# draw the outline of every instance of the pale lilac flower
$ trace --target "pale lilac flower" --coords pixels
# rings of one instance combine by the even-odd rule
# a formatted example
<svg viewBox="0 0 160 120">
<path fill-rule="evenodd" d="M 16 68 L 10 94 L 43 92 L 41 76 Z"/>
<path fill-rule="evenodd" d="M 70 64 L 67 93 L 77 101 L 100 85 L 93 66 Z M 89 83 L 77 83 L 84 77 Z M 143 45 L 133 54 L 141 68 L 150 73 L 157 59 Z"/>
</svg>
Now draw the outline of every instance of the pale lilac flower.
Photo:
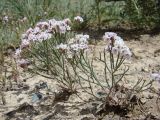
<svg viewBox="0 0 160 120">
<path fill-rule="evenodd" d="M 122 57 L 126 59 L 130 59 L 132 55 L 131 51 L 130 50 L 125 44 L 122 38 L 118 36 L 117 35 L 116 33 L 112 32 L 105 32 L 105 36 L 104 34 L 103 38 L 106 42 L 107 41 L 108 44 L 105 48 L 106 51 L 110 51 L 114 54 L 118 54 L 119 53 Z"/>
<path fill-rule="evenodd" d="M 59 25 L 58 28 L 60 29 L 57 29 L 57 32 L 63 34 L 65 34 L 68 28 L 66 27 L 68 26 Z M 70 30 L 70 29 L 69 28 L 69 30 Z"/>
<path fill-rule="evenodd" d="M 80 23 L 82 23 L 84 21 L 82 17 L 81 16 L 78 16 L 74 17 L 74 20 Z"/>
<path fill-rule="evenodd" d="M 79 44 L 73 44 L 71 45 L 70 46 L 71 50 L 76 51 L 80 50 L 79 49 Z"/>
<path fill-rule="evenodd" d="M 84 38 L 89 39 L 89 35 L 83 35 Z"/>
<path fill-rule="evenodd" d="M 21 60 L 17 60 L 17 64 L 21 67 L 23 68 L 27 68 L 27 66 L 31 63 L 26 59 L 19 59 Z"/>
<path fill-rule="evenodd" d="M 50 25 L 50 29 L 51 29 L 57 33 L 63 34 L 70 30 L 71 30 L 70 26 L 68 25 L 63 21 L 56 21 L 52 22 L 52 24 Z"/>
<path fill-rule="evenodd" d="M 24 39 L 22 39 L 21 46 L 20 44 L 21 48 L 25 48 L 29 46 L 30 42 L 28 40 Z"/>
<path fill-rule="evenodd" d="M 34 41 L 32 42 L 37 41 L 37 39 L 36 35 L 32 34 L 29 34 L 28 37 L 28 41 Z"/>
<path fill-rule="evenodd" d="M 81 34 L 77 34 L 76 36 L 75 34 L 75 37 L 77 40 L 83 37 L 85 35 Z"/>
<path fill-rule="evenodd" d="M 132 56 L 132 53 L 129 51 L 127 51 L 127 52 L 123 54 L 123 57 L 126 59 L 130 60 Z"/>
<path fill-rule="evenodd" d="M 77 43 L 82 44 L 88 44 L 89 35 L 88 35 L 79 34 L 75 36 L 75 39 Z"/>
<path fill-rule="evenodd" d="M 26 31 L 27 36 L 28 35 L 34 31 L 32 30 L 34 29 L 30 28 Z"/>
<path fill-rule="evenodd" d="M 42 30 L 38 27 L 36 27 L 34 28 L 32 33 L 35 34 L 39 34 L 41 31 Z"/>
<path fill-rule="evenodd" d="M 52 36 L 50 33 L 42 32 L 37 36 L 37 41 L 42 42 L 43 40 L 47 40 L 51 38 Z"/>
<path fill-rule="evenodd" d="M 56 48 L 62 50 L 67 50 L 68 49 L 68 45 L 66 44 L 61 43 L 59 46 L 58 44 Z"/>
<path fill-rule="evenodd" d="M 88 49 L 88 45 L 86 44 L 79 44 L 79 49 L 82 50 Z"/>
<path fill-rule="evenodd" d="M 36 26 L 37 27 L 39 27 L 41 29 L 47 29 L 49 27 L 49 23 L 47 22 L 38 22 Z"/>
<path fill-rule="evenodd" d="M 112 53 L 114 54 L 118 54 L 119 51 L 117 47 L 112 47 Z"/>
<path fill-rule="evenodd" d="M 88 43 L 89 35 L 88 35 L 79 34 L 75 36 L 75 38 L 70 39 L 69 42 L 71 50 L 75 51 L 84 50 L 88 49 Z"/>
<path fill-rule="evenodd" d="M 80 38 L 89 39 L 89 35 L 85 34 L 87 35 L 80 34 L 78 34 L 74 37 L 77 39 L 82 39 Z"/>
<path fill-rule="evenodd" d="M 124 47 L 121 51 L 120 53 L 121 55 L 122 56 L 126 59 L 130 59 L 132 55 L 132 54 L 128 47 Z"/>
<path fill-rule="evenodd" d="M 55 19 L 52 19 L 48 20 L 48 22 L 50 26 L 50 27 L 54 25 L 56 21 Z"/>
<path fill-rule="evenodd" d="M 104 41 L 108 41 L 111 40 L 112 37 L 114 39 L 115 36 L 116 38 L 117 34 L 113 32 L 105 32 L 105 35 L 103 37 Z"/>
<path fill-rule="evenodd" d="M 80 43 L 78 44 L 88 44 L 88 40 L 85 38 L 80 38 L 78 42 Z"/>
<path fill-rule="evenodd" d="M 125 44 L 122 38 L 118 36 L 116 36 L 114 37 L 115 41 L 114 45 L 117 46 L 124 46 Z"/>
<path fill-rule="evenodd" d="M 19 48 L 17 49 L 16 50 L 14 56 L 14 58 L 20 58 L 21 56 L 21 52 L 22 52 L 20 48 Z"/>
</svg>

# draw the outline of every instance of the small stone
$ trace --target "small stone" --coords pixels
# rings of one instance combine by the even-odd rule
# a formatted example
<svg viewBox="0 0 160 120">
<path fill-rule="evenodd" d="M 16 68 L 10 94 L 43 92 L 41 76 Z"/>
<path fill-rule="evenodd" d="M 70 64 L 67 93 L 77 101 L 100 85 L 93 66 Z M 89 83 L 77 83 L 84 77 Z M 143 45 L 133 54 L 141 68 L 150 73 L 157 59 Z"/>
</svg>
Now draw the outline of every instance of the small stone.
<svg viewBox="0 0 160 120">
<path fill-rule="evenodd" d="M 141 98 L 140 100 L 142 104 L 145 104 L 147 102 L 146 98 Z"/>
<path fill-rule="evenodd" d="M 145 116 L 141 115 L 137 118 L 140 120 L 144 120 L 145 118 Z"/>
<path fill-rule="evenodd" d="M 93 114 L 86 114 L 88 115 L 84 115 L 81 119 L 82 120 L 95 120 L 95 118 Z"/>
<path fill-rule="evenodd" d="M 147 98 L 148 99 L 153 99 L 155 97 L 153 95 L 149 94 Z"/>
<path fill-rule="evenodd" d="M 148 72 L 149 71 L 148 68 L 142 68 L 141 71 L 144 72 Z"/>
<path fill-rule="evenodd" d="M 132 116 L 132 114 L 128 114 L 124 117 L 129 118 L 133 117 Z"/>
</svg>

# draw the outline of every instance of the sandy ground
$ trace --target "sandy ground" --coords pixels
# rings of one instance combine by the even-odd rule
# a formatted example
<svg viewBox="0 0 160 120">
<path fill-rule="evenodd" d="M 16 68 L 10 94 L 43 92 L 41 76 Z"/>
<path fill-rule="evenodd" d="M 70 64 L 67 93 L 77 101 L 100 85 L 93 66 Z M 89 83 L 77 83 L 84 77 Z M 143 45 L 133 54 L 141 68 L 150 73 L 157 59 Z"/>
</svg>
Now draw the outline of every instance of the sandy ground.
<svg viewBox="0 0 160 120">
<path fill-rule="evenodd" d="M 32 75 L 28 73 L 22 73 L 20 83 L 21 83 L 26 85 L 30 87 L 25 89 L 24 88 L 17 90 L 9 90 L 4 92 L 4 96 L 6 100 L 6 104 L 4 106 L 0 101 L 0 120 L 45 120 L 94 120 L 98 119 L 93 115 L 95 107 L 100 103 L 97 101 L 85 102 L 75 95 L 71 95 L 67 101 L 60 101 L 54 105 L 52 104 L 54 99 L 54 94 L 58 89 L 57 85 L 55 80 L 48 79 L 37 75 Z M 150 73 L 155 72 L 160 72 L 160 35 L 154 36 L 146 35 L 142 35 L 138 40 L 133 40 L 125 41 L 126 43 L 131 49 L 133 53 L 133 57 L 132 60 L 127 62 L 130 67 L 130 69 L 126 78 L 127 82 L 131 85 L 135 83 L 139 76 L 146 80 L 150 78 Z M 144 92 L 144 103 L 143 107 L 144 111 L 140 111 L 138 107 L 132 112 L 128 114 L 125 118 L 118 115 L 112 115 L 112 113 L 104 117 L 103 120 L 113 120 L 111 119 L 117 120 L 121 119 L 122 120 L 141 120 L 145 119 L 147 114 L 148 120 L 153 119 L 160 119 L 160 111 L 158 111 L 156 99 L 156 95 L 149 92 Z M 32 98 L 34 91 L 35 85 L 39 83 L 40 81 L 47 82 L 48 88 L 49 86 L 50 92 L 45 88 L 40 91 L 42 93 L 43 97 L 42 101 L 34 102 L 33 103 Z M 88 100 L 92 98 L 91 96 L 83 92 L 84 93 L 80 93 L 80 97 L 84 100 Z M 97 45 L 96 48 L 97 51 L 103 48 L 104 43 L 100 41 Z M 153 86 L 156 91 L 160 85 L 155 81 Z M 97 69 L 101 72 L 101 65 L 96 64 Z M 160 99 L 159 101 L 159 107 L 160 105 Z M 149 112 L 151 114 L 149 117 Z M 98 52 L 95 53 L 98 54 Z"/>
</svg>

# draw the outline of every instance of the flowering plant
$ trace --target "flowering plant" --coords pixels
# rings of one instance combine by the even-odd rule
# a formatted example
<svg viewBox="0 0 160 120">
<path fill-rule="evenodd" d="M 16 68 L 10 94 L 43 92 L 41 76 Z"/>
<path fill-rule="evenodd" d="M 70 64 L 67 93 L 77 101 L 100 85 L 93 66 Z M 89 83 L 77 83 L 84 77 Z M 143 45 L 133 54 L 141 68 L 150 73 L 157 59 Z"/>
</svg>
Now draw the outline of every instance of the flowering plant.
<svg viewBox="0 0 160 120">
<path fill-rule="evenodd" d="M 110 107 L 119 108 L 122 110 L 128 110 L 129 106 L 133 106 L 134 104 L 135 103 L 139 101 L 139 99 L 137 95 L 143 91 L 148 90 L 152 85 L 152 80 L 148 81 L 141 79 L 138 80 L 133 86 L 129 86 L 129 84 L 126 84 L 125 81 L 124 77 L 125 77 L 129 69 L 129 66 L 125 65 L 126 60 L 131 60 L 132 53 L 125 43 L 124 43 L 123 39 L 116 34 L 117 33 L 110 32 L 106 32 L 104 36 L 103 37 L 104 40 L 107 45 L 105 47 L 101 53 L 100 51 L 100 56 L 95 58 L 99 61 L 99 65 L 104 68 L 102 70 L 101 68 L 103 74 L 98 73 L 96 69 L 94 64 L 95 60 L 88 57 L 88 55 L 86 56 L 82 55 L 80 62 L 81 63 L 76 66 L 83 72 L 83 74 L 75 73 L 78 74 L 79 82 L 82 88 L 84 88 L 82 84 L 83 81 L 87 82 L 89 87 L 89 89 L 85 89 L 85 90 L 88 94 L 92 95 L 99 100 L 103 101 L 102 103 L 103 105 L 102 110 L 106 110 L 106 108 Z M 95 88 L 99 88 L 101 92 L 97 92 Z"/>
<path fill-rule="evenodd" d="M 30 58 L 34 67 L 32 71 L 43 76 L 57 80 L 59 86 L 70 93 L 75 93 L 77 86 L 81 87 L 84 91 L 93 96 L 99 100 L 103 101 L 104 109 L 109 106 L 119 106 L 123 108 L 127 108 L 131 105 L 131 101 L 133 101 L 134 95 L 139 93 L 150 88 L 152 84 L 152 81 L 147 82 L 147 80 L 139 79 L 134 86 L 129 87 L 124 83 L 124 78 L 127 73 L 129 69 L 129 66 L 125 65 L 125 61 L 131 59 L 132 53 L 124 42 L 122 38 L 115 33 L 111 32 L 106 32 L 103 38 L 106 44 L 107 44 L 103 50 L 96 59 L 103 68 L 101 73 L 103 73 L 102 75 L 97 72 L 95 65 L 94 55 L 88 44 L 89 35 L 79 34 L 75 35 L 75 33 L 71 32 L 71 20 L 67 19 L 60 21 L 53 19 L 46 21 L 37 23 L 37 25 L 33 28 L 28 29 L 25 34 L 22 35 L 22 41 L 19 49 L 17 49 L 15 55 L 15 59 L 20 59 L 19 63 L 21 67 L 25 67 L 29 65 L 29 61 L 23 58 L 22 53 L 25 51 L 31 54 Z M 103 91 L 104 95 L 97 96 L 95 86 Z M 82 18 L 76 16 L 75 20 L 79 22 L 79 23 L 83 22 Z M 84 82 L 88 83 L 89 88 L 87 89 L 83 84 Z"/>
<path fill-rule="evenodd" d="M 73 37 L 74 32 L 70 32 L 71 28 L 70 26 L 72 21 L 68 18 L 60 21 L 53 19 L 46 21 L 37 23 L 35 27 L 36 28 L 29 28 L 22 36 L 20 47 L 21 48 L 17 49 L 14 56 L 17 61 L 17 62 L 21 67 L 26 68 L 30 63 L 31 62 L 34 67 L 33 71 L 40 75 L 54 79 L 58 80 L 58 85 L 62 88 L 67 89 L 72 92 L 74 91 L 76 76 L 73 71 L 74 71 L 75 65 L 72 63 L 76 63 L 75 58 L 81 54 L 86 50 L 88 49 L 88 42 L 89 36 L 87 35 L 80 34 Z M 29 57 L 30 61 L 24 58 L 24 52 L 29 53 Z M 83 22 L 83 19 L 79 16 L 74 18 L 76 21 Z M 47 72 L 47 74 L 44 73 Z"/>
</svg>

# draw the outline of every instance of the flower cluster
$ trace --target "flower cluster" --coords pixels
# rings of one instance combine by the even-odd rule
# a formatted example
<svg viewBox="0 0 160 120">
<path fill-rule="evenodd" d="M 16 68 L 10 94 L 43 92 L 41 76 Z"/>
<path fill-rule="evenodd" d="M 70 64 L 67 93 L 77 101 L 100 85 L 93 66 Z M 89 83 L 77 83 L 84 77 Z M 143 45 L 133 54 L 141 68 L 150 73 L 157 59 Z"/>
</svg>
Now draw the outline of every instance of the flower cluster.
<svg viewBox="0 0 160 120">
<path fill-rule="evenodd" d="M 23 68 L 27 68 L 28 66 L 29 64 L 30 66 L 30 61 L 26 59 L 18 59 L 17 62 L 18 65 Z"/>
<path fill-rule="evenodd" d="M 105 32 L 105 36 L 104 34 L 103 38 L 105 41 L 109 41 L 113 38 L 117 36 L 117 34 L 113 32 Z"/>
<path fill-rule="evenodd" d="M 160 84 L 160 73 L 154 73 L 152 74 L 151 75 L 152 79 L 158 81 L 159 81 Z"/>
<path fill-rule="evenodd" d="M 66 32 L 71 30 L 70 23 L 71 25 L 71 20 L 69 18 L 65 18 L 67 19 L 56 21 L 58 20 L 52 19 L 46 21 L 38 22 L 35 26 L 34 28 L 30 28 L 23 34 L 22 34 L 21 38 L 21 42 L 20 46 L 16 51 L 14 55 L 14 58 L 16 58 L 16 60 L 22 60 L 21 55 L 21 53 L 22 49 L 27 48 L 33 43 L 36 42 L 41 42 L 49 39 L 53 37 L 54 35 L 59 34 L 65 34 Z M 68 45 L 61 44 L 57 46 L 57 49 L 65 50 L 68 49 L 72 49 L 76 51 L 80 49 L 84 49 L 88 47 L 86 44 L 87 42 L 86 38 L 87 40 L 89 37 L 90 36 L 81 35 L 83 36 L 76 37 L 77 43 L 73 43 L 69 45 L 69 48 L 68 48 Z M 73 19 L 76 21 L 83 22 L 83 18 L 82 18 L 79 16 L 78 16 Z M 24 59 L 22 63 L 26 63 L 24 61 Z M 17 62 L 20 63 L 22 62 Z"/>
<path fill-rule="evenodd" d="M 18 50 L 17 48 L 13 57 L 17 59 L 19 59 L 21 56 L 21 52 L 22 50 L 18 48 Z"/>
<path fill-rule="evenodd" d="M 74 17 L 74 20 L 77 22 L 82 23 L 84 21 L 82 17 L 81 16 L 78 16 Z"/>
<path fill-rule="evenodd" d="M 79 34 L 75 36 L 75 42 L 81 44 L 88 44 L 89 35 L 87 35 Z"/>
<path fill-rule="evenodd" d="M 33 42 L 42 42 L 42 41 L 50 39 L 53 35 L 57 33 L 61 34 L 65 34 L 67 31 L 71 29 L 69 25 L 71 23 L 70 19 L 66 18 L 68 19 L 65 19 L 61 21 L 56 21 L 55 19 L 47 20 L 49 21 L 38 22 L 34 28 L 29 28 L 23 35 L 22 33 L 21 42 L 20 48 L 16 51 L 15 56 L 16 58 L 20 56 L 21 49 L 29 47 L 29 45 Z"/>
<path fill-rule="evenodd" d="M 112 32 L 106 32 L 104 36 L 103 37 L 104 40 L 107 44 L 108 45 L 104 48 L 108 51 L 110 51 L 114 54 L 118 54 L 126 59 L 130 59 L 132 55 L 131 51 L 130 50 L 125 44 L 122 38 L 117 35 L 116 33 Z"/>
<path fill-rule="evenodd" d="M 64 52 L 65 51 L 70 54 L 73 53 L 79 53 L 77 52 L 82 51 L 88 49 L 88 43 L 89 35 L 88 35 L 79 34 L 75 36 L 75 38 L 70 39 L 68 43 L 69 44 L 65 44 L 61 43 L 61 44 L 56 46 L 56 48 Z"/>
<path fill-rule="evenodd" d="M 28 60 L 22 59 L 21 57 L 21 53 L 22 49 L 29 47 L 29 45 L 33 42 L 43 42 L 41 41 L 49 39 L 51 38 L 53 33 L 57 32 L 61 33 L 65 33 L 69 28 L 67 23 L 65 22 L 68 20 L 61 21 L 57 21 L 53 19 L 51 20 L 50 20 L 46 22 L 38 22 L 36 26 L 34 27 L 36 28 L 30 28 L 25 32 L 27 33 L 22 34 L 21 43 L 20 48 L 17 49 L 14 55 L 14 58 L 18 59 L 17 60 L 17 64 L 21 67 L 23 68 L 30 64 L 29 63 Z"/>
<path fill-rule="evenodd" d="M 57 49 L 64 51 L 69 49 L 68 45 L 66 44 L 61 43 L 61 44 L 56 46 Z"/>
<path fill-rule="evenodd" d="M 47 40 L 51 38 L 53 34 L 60 33 L 60 34 L 64 34 L 69 30 L 71 29 L 69 25 L 70 24 L 70 20 L 69 19 L 65 19 L 61 21 L 57 21 L 54 19 L 53 19 L 46 21 L 42 22 L 38 22 L 35 27 L 36 28 L 29 28 L 22 36 L 21 48 L 23 48 L 28 47 L 31 42 L 37 42 L 35 41 L 41 42 L 45 40 Z"/>
<path fill-rule="evenodd" d="M 21 58 L 21 53 L 22 51 L 19 47 L 18 50 L 17 48 L 13 57 L 17 60 L 16 61 L 17 65 L 23 68 L 23 69 L 27 68 L 28 64 L 29 66 L 30 64 L 29 60 Z"/>
</svg>

